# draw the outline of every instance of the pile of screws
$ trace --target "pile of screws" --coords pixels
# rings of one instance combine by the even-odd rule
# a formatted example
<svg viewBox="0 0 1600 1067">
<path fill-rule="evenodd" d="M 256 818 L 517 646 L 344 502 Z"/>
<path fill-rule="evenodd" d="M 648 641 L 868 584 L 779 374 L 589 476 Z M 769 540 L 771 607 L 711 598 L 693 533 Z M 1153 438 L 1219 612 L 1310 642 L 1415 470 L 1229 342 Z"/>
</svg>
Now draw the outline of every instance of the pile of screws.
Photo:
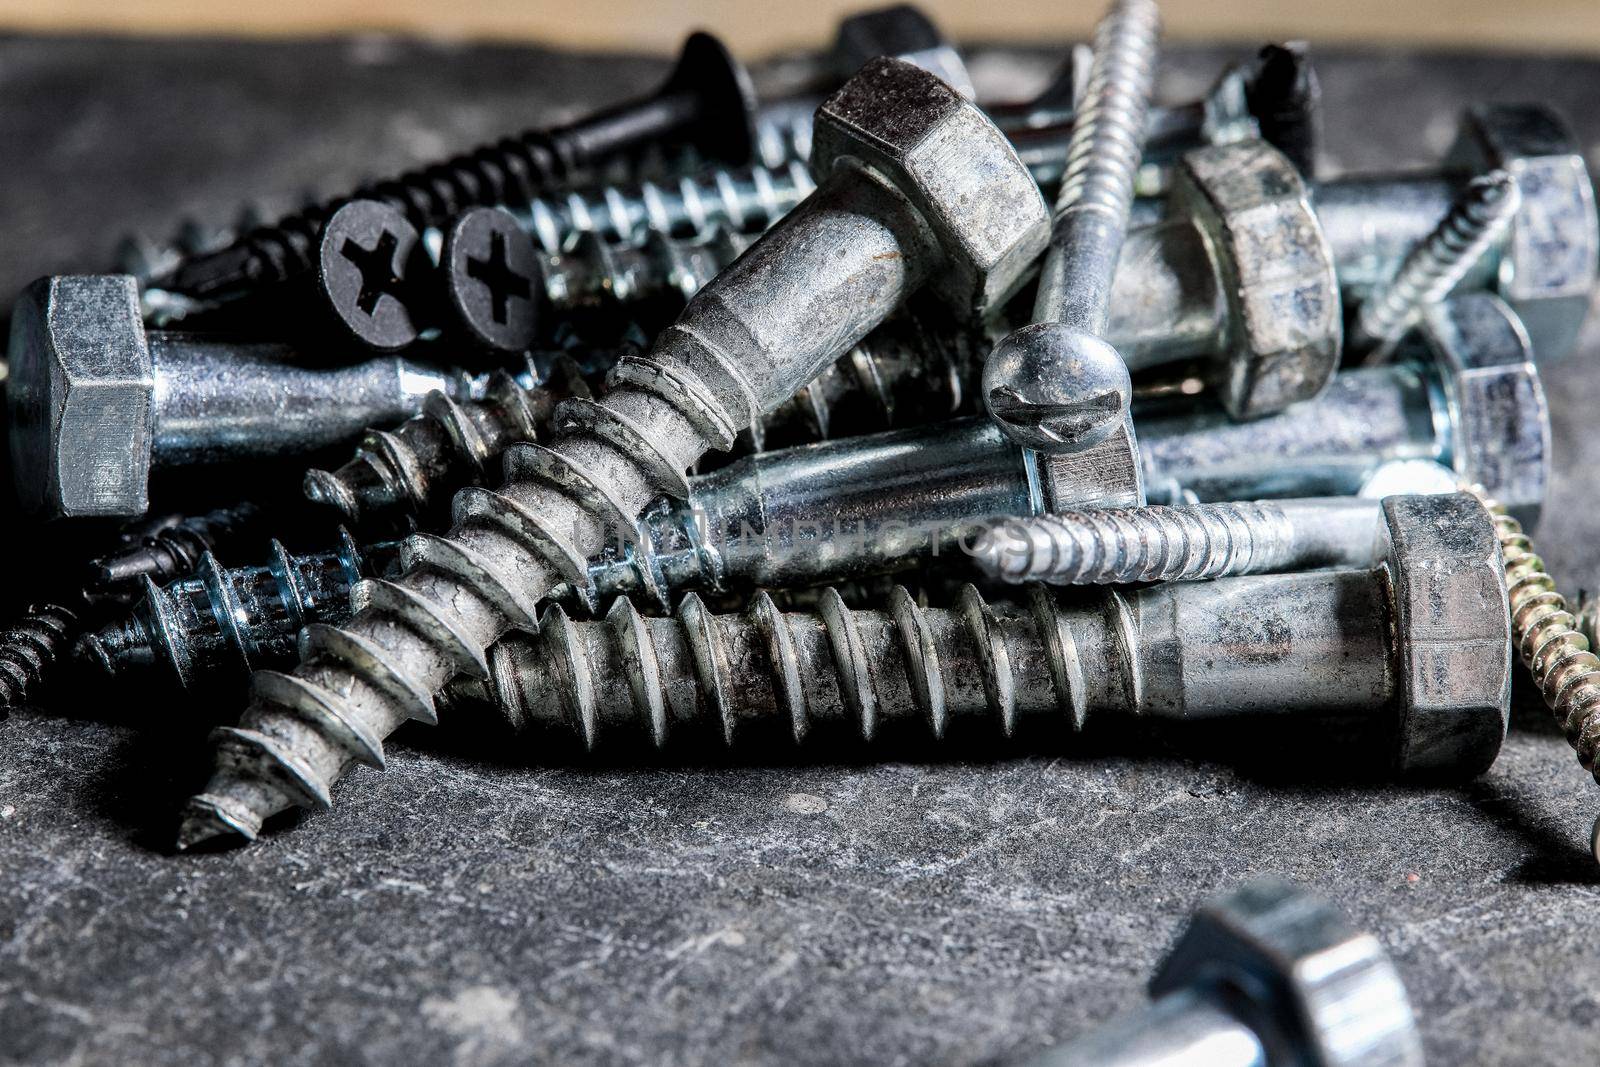
<svg viewBox="0 0 1600 1067">
<path fill-rule="evenodd" d="M 1600 230 L 1585 160 L 1564 121 L 1539 104 L 1480 106 L 1463 115 L 1454 149 L 1424 174 L 1316 176 L 1320 91 L 1304 45 L 1273 45 L 1223 73 L 1203 100 L 1152 106 L 1159 20 L 1154 0 L 1116 0 L 1088 47 L 1032 102 L 977 104 L 959 55 L 915 8 L 899 6 L 846 19 L 816 94 L 757 105 L 744 69 L 713 36 L 695 33 L 657 92 L 559 128 L 527 131 L 267 222 L 254 213 L 225 235 L 191 229 L 170 248 L 130 241 L 117 274 L 45 277 L 22 292 L 11 318 L 7 393 L 12 474 L 27 536 L 73 564 L 26 578 L 0 645 L 0 700 L 13 707 L 90 678 L 158 678 L 178 695 L 250 690 L 242 716 L 215 726 L 213 776 L 183 811 L 178 846 L 254 838 L 273 814 L 332 803 L 334 785 L 356 762 L 382 767 L 386 737 L 409 719 L 509 731 L 523 743 L 662 747 L 799 745 L 821 754 L 903 733 L 943 741 L 989 731 L 1024 742 L 1110 714 L 1179 718 L 1294 713 L 1362 723 L 1398 772 L 1473 776 L 1493 763 L 1506 730 L 1514 654 L 1524 661 L 1590 771 L 1600 753 L 1600 661 L 1527 540 L 1549 483 L 1549 424 L 1538 368 L 1573 349 L 1596 276 Z"/>
</svg>

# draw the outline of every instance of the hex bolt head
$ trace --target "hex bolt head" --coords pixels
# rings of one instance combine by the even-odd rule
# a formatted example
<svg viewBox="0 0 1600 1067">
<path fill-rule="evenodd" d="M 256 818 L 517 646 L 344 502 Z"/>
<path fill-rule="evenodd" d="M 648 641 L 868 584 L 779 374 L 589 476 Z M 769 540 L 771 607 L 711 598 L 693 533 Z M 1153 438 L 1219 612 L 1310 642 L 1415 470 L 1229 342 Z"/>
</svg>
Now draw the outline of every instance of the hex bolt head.
<svg viewBox="0 0 1600 1067">
<path fill-rule="evenodd" d="M 539 323 L 539 255 L 531 238 L 510 213 L 500 208 L 474 208 L 458 216 L 446 233 L 441 260 L 449 303 L 454 319 L 469 337 L 485 347 L 504 352 L 518 352 L 529 348 L 534 339 Z"/>
<path fill-rule="evenodd" d="M 417 340 L 421 327 L 415 306 L 421 279 L 431 270 L 418 231 L 397 208 L 375 200 L 358 200 L 345 204 L 328 219 L 319 241 L 319 286 L 337 320 L 362 344 L 379 351 L 396 351 Z"/>
<path fill-rule="evenodd" d="M 139 514 L 146 509 L 154 423 L 154 368 L 140 314 L 137 282 L 125 274 L 44 277 L 26 288 L 14 306 L 8 354 L 9 443 L 16 489 L 25 510 L 48 518 Z"/>
</svg>

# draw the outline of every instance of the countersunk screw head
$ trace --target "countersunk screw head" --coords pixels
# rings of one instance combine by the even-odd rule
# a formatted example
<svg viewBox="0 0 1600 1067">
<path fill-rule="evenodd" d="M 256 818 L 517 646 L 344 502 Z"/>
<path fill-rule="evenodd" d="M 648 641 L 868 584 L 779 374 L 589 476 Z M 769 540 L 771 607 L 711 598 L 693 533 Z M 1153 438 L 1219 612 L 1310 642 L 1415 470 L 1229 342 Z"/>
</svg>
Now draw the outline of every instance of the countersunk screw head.
<svg viewBox="0 0 1600 1067">
<path fill-rule="evenodd" d="M 1092 334 L 1058 322 L 1039 322 L 1013 332 L 997 346 L 984 368 L 983 392 L 990 415 L 1007 435 L 1025 447 L 1048 452 L 1084 448 L 1104 440 L 1128 419 L 1132 384 L 1126 364 L 1111 344 Z"/>
<path fill-rule="evenodd" d="M 394 351 L 405 347 L 416 340 L 420 331 L 413 309 L 418 281 L 429 269 L 417 229 L 395 207 L 373 200 L 355 200 L 343 206 L 326 221 L 319 247 L 320 286 L 337 319 L 362 343 L 379 351 Z"/>
<path fill-rule="evenodd" d="M 537 283 L 540 271 L 534 242 L 509 213 L 499 208 L 474 208 L 460 215 L 447 232 L 443 253 L 448 299 L 458 321 L 473 339 L 490 348 L 510 353 L 528 349 L 535 338 L 539 317 Z"/>
</svg>

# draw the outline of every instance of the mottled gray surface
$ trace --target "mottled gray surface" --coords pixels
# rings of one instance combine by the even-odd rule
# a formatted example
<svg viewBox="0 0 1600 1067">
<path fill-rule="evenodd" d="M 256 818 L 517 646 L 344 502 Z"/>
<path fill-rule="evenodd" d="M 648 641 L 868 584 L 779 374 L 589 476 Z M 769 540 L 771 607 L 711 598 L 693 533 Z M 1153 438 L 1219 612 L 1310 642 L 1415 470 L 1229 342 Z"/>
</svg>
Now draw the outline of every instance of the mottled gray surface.
<svg viewBox="0 0 1600 1067">
<path fill-rule="evenodd" d="M 24 712 L 0 729 L 0 1060 L 48 1064 L 261 1062 L 1002 1063 L 1141 1001 L 1142 985 L 1184 914 L 1254 873 L 1277 872 L 1320 889 L 1391 946 L 1411 991 L 1434 1063 L 1585 1063 L 1600 1055 L 1594 927 L 1600 881 L 1585 840 L 1600 794 L 1538 710 L 1520 716 L 1500 763 L 1481 781 L 1462 788 L 1399 788 L 1339 774 L 1339 756 L 1313 736 L 1102 735 L 1048 757 L 999 754 L 971 765 L 912 759 L 880 766 L 531 769 L 443 730 L 402 734 L 386 772 L 358 771 L 339 790 L 336 810 L 280 829 L 242 853 L 175 858 L 163 854 L 177 801 L 203 780 L 202 724 L 106 725 L 107 707 L 76 707 L 72 718 Z M 444 151 L 583 99 L 650 85 L 660 65 L 630 63 L 602 82 L 594 62 L 514 49 L 437 48 L 378 41 L 302 47 L 0 40 L 0 142 L 9 149 L 0 194 L 0 291 L 46 271 L 100 266 L 124 226 L 160 233 L 183 210 L 223 221 L 238 196 L 257 190 L 281 204 L 307 182 L 339 183 Z M 1600 63 L 1323 55 L 1332 162 L 1351 168 L 1427 160 L 1449 141 L 1451 111 L 1468 99 L 1543 96 L 1562 103 L 1595 141 Z M 1586 353 L 1549 374 L 1561 468 L 1542 544 L 1571 583 L 1593 580 L 1597 385 Z M 975 62 L 980 85 L 1032 84 L 1049 62 L 985 52 Z M 1181 95 L 1207 81 L 1219 55 L 1189 50 L 1169 62 L 1167 89 Z"/>
</svg>

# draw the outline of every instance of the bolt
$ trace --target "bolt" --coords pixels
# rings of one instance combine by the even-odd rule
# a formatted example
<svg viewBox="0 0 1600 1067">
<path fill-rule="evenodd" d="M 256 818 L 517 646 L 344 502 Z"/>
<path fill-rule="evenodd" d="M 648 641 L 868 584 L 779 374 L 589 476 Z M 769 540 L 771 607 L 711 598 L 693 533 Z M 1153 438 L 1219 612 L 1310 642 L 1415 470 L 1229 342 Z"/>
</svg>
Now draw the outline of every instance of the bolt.
<svg viewBox="0 0 1600 1067">
<path fill-rule="evenodd" d="M 1188 581 L 1249 574 L 1371 564 L 1379 518 L 1377 502 L 1363 499 L 1317 498 L 1313 499 L 1099 509 L 1004 520 L 989 527 L 973 548 L 973 560 L 989 577 L 1010 583 L 1041 581 L 1057 585 Z"/>
<path fill-rule="evenodd" d="M 1126 232 L 1152 88 L 1160 17 L 1155 0 L 1116 0 L 1095 31 L 1093 59 L 1082 105 L 1066 152 L 1067 164 L 1056 203 L 1051 241 L 1042 266 L 1032 324 L 1014 332 L 999 343 L 985 368 L 983 388 L 986 406 L 1005 432 L 1026 447 L 1050 451 L 1076 451 L 1099 442 L 1121 427 L 1131 432 L 1131 382 L 1126 364 L 1103 337 L 1113 282 Z"/>
<path fill-rule="evenodd" d="M 1420 1035 L 1401 978 L 1376 937 L 1355 930 L 1334 908 L 1286 882 L 1261 878 L 1206 905 L 1193 916 L 1150 984 L 1151 1004 L 1028 1061 L 1031 1067 L 1151 1067 L 1161 1064 L 1203 1064 L 1210 1067 L 1422 1067 L 1424 1057 Z"/>
<path fill-rule="evenodd" d="M 555 403 L 570 396 L 589 396 L 586 384 L 570 361 L 558 356 L 553 361 L 533 363 L 517 378 L 496 374 L 483 400 L 458 402 L 431 398 L 421 413 L 392 431 L 370 430 L 352 460 L 335 471 L 310 470 L 305 477 L 305 493 L 313 501 L 336 508 L 350 523 L 369 530 L 431 525 L 461 487 L 487 484 L 494 464 L 511 445 L 537 440 L 547 430 Z M 961 404 L 964 384 L 974 363 L 964 344 L 971 330 L 929 328 L 924 319 L 901 316 L 871 333 L 798 393 L 755 425 L 751 447 L 765 450 L 773 437 L 828 438 L 837 408 L 855 429 L 928 421 L 954 414 Z"/>
<path fill-rule="evenodd" d="M 146 576 L 143 597 L 128 617 L 80 637 L 72 653 L 77 660 L 95 666 L 108 677 L 124 677 L 152 667 L 166 668 L 177 685 L 185 688 L 220 679 L 235 680 L 262 665 L 283 663 L 292 657 L 295 636 L 306 624 L 346 622 L 350 616 L 350 590 L 363 578 L 396 574 L 401 546 L 393 541 L 361 547 L 341 528 L 337 548 L 324 552 L 293 556 L 278 541 L 272 541 L 270 562 L 259 567 L 223 568 L 211 552 L 203 553 L 194 575 L 161 587 Z"/>
<path fill-rule="evenodd" d="M 55 667 L 70 646 L 80 628 L 79 611 L 57 604 L 44 603 L 29 607 L 23 616 L 0 632 L 0 720 L 8 717 L 10 709 L 25 705 L 53 675 Z"/>
<path fill-rule="evenodd" d="M 1509 227 L 1521 204 L 1515 180 L 1506 171 L 1495 171 L 1469 182 L 1435 229 L 1410 252 L 1389 284 L 1373 291 L 1358 308 L 1351 348 L 1364 354 L 1363 362 L 1370 365 L 1389 360 L 1399 342 L 1426 308 L 1443 300 Z"/>
<path fill-rule="evenodd" d="M 1493 762 L 1509 712 L 1509 625 L 1493 527 L 1473 497 L 1457 495 L 1390 498 L 1383 503 L 1387 547 L 1382 567 L 1234 577 L 1061 595 L 1036 585 L 1025 604 L 989 604 L 969 585 L 951 608 L 919 608 L 902 589 L 879 610 L 853 610 L 826 593 L 815 612 L 779 614 L 763 592 L 742 615 L 712 616 L 691 593 L 671 618 L 642 618 L 627 598 L 618 599 L 604 621 L 574 622 L 558 604 L 546 608 L 536 635 L 509 636 L 490 650 L 487 693 L 512 728 L 567 727 L 589 747 L 645 726 L 654 745 L 704 730 L 731 747 L 747 732 L 805 741 L 814 728 L 870 741 L 896 723 L 921 723 L 936 740 L 977 719 L 1008 737 L 1049 727 L 1061 715 L 1077 730 L 1094 714 L 1194 719 L 1235 713 L 1364 714 L 1386 708 L 1400 770 L 1475 775 Z"/>
<path fill-rule="evenodd" d="M 1502 300 L 1486 293 L 1464 293 L 1428 310 L 1421 325 L 1421 361 L 1343 372 L 1320 396 L 1279 414 L 1240 424 L 1221 410 L 1201 408 L 1180 413 L 1139 416 L 1140 451 L 1152 500 L 1170 503 L 1179 487 L 1204 501 L 1250 500 L 1267 497 L 1346 496 L 1358 493 L 1379 468 L 1394 461 L 1421 460 L 1444 463 L 1468 484 L 1485 484 L 1523 520 L 1534 522 L 1548 487 L 1550 432 L 1548 409 L 1526 331 Z"/>
<path fill-rule="evenodd" d="M 178 840 L 182 848 L 223 835 L 253 838 L 268 815 L 299 805 L 328 806 L 331 786 L 355 761 L 382 765 L 382 739 L 408 719 L 436 721 L 432 695 L 459 672 L 484 675 L 483 649 L 511 628 L 535 625 L 537 602 L 561 580 L 586 585 L 587 559 L 635 526 L 638 514 L 663 493 L 681 498 L 688 490 L 683 472 L 710 448 L 730 448 L 738 432 L 787 399 L 927 282 L 955 305 L 980 315 L 1012 296 L 1047 239 L 1048 215 L 1036 186 L 1001 134 L 977 108 L 932 75 L 899 60 L 873 60 L 818 110 L 814 153 L 819 189 L 707 286 L 643 357 L 627 357 L 612 371 L 610 392 L 598 403 L 569 399 L 556 414 L 556 437 L 550 446 L 520 445 L 507 453 L 501 490 L 468 488 L 455 498 L 455 526 L 446 537 L 413 537 L 400 580 L 366 582 L 363 608 L 345 628 L 307 627 L 295 674 L 259 673 L 240 727 L 217 732 L 215 770 L 205 792 L 188 802 Z"/>
<path fill-rule="evenodd" d="M 25 509 L 44 516 L 135 516 L 147 510 L 150 470 L 304 454 L 354 438 L 369 423 L 398 421 L 417 411 L 432 390 L 465 396 L 473 385 L 461 375 L 393 358 L 326 368 L 307 366 L 308 355 L 278 344 L 231 342 L 193 335 L 146 331 L 140 321 L 136 283 L 126 276 L 63 276 L 41 279 L 25 289 L 14 308 L 9 350 L 10 447 L 17 490 Z"/>
<path fill-rule="evenodd" d="M 95 599 L 117 599 L 146 579 L 163 584 L 192 573 L 203 556 L 224 547 L 235 546 L 259 533 L 266 517 L 263 509 L 253 502 L 247 501 L 194 516 L 168 516 L 152 527 L 147 527 L 115 551 L 97 557 L 88 564 L 87 590 Z"/>
<path fill-rule="evenodd" d="M 525 204 L 541 193 L 594 176 L 610 160 L 632 156 L 647 148 L 675 145 L 692 146 L 700 157 L 738 165 L 748 160 L 752 152 L 754 103 L 748 76 L 718 40 L 701 32 L 688 37 L 673 72 L 655 94 L 613 107 L 571 124 L 547 130 L 531 130 L 362 188 L 349 195 L 320 203 L 242 236 L 227 249 L 184 262 L 160 287 L 213 304 L 236 299 L 311 270 L 324 222 L 349 199 L 382 201 L 421 229 L 476 205 Z"/>
</svg>

